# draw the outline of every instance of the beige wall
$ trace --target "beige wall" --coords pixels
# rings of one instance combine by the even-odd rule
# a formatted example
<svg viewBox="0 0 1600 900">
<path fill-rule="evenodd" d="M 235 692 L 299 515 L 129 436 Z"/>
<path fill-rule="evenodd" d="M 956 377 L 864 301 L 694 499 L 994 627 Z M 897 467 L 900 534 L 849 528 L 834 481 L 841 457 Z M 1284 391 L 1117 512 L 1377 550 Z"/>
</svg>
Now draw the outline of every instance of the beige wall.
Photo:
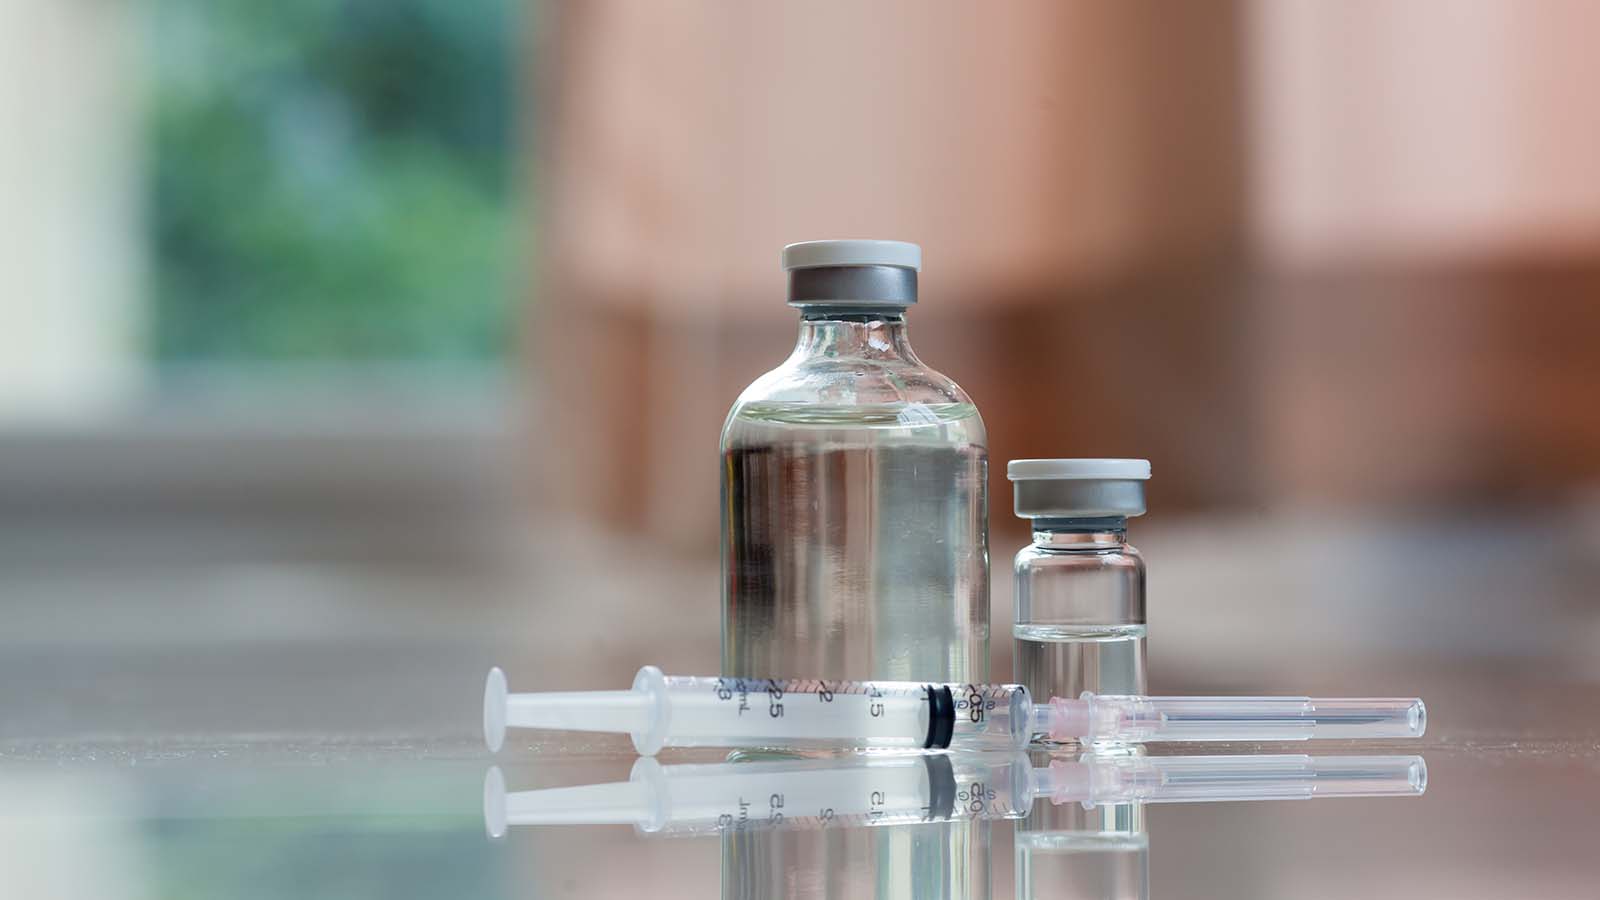
<svg viewBox="0 0 1600 900">
<path fill-rule="evenodd" d="M 1228 244 L 1239 202 L 1234 112 L 1230 105 L 1233 16 L 1163 4 L 1017 3 L 994 10 L 968 4 L 860 3 L 832 1 L 805 5 L 599 2 L 556 6 L 560 62 L 547 137 L 553 169 L 547 178 L 547 257 L 606 303 L 672 311 L 705 310 L 774 321 L 782 310 L 758 303 L 778 282 L 776 249 L 789 241 L 817 236 L 892 235 L 925 244 L 931 296 L 983 304 L 1149 260 L 1152 253 L 1193 256 Z M 1158 152 L 1175 143 L 1190 148 L 1182 156 Z"/>
<path fill-rule="evenodd" d="M 1261 443 L 1272 497 L 1299 504 L 1477 505 L 1508 501 L 1551 502 L 1600 474 L 1600 108 L 1592 94 L 1600 73 L 1591 38 L 1600 32 L 1600 7 L 1586 2 L 1317 2 L 1257 0 L 1250 8 L 1251 235 L 1264 269 L 1261 346 L 1266 356 Z"/>
<path fill-rule="evenodd" d="M 1500 2 L 1255 0 L 1249 18 L 1253 236 L 1265 255 L 1277 265 L 1458 263 L 1482 257 L 1570 255 L 1594 256 L 1600 236 L 1600 110 L 1593 93 L 1600 70 L 1592 48 L 1600 27 L 1600 6 L 1582 0 Z"/>
<path fill-rule="evenodd" d="M 1600 475 L 1600 438 L 1581 410 L 1600 401 L 1590 337 L 1600 344 L 1600 322 L 1587 302 L 1600 247 L 1587 239 L 1600 210 L 1591 171 L 1600 132 L 1568 89 L 1600 73 L 1569 32 L 1586 28 L 1584 7 L 1541 2 L 1532 25 L 1501 4 L 1305 4 L 1030 3 L 981 8 L 963 4 L 651 5 L 605 2 L 556 5 L 543 33 L 553 46 L 540 125 L 543 278 L 531 327 L 536 373 L 555 412 L 549 440 L 536 448 L 555 494 L 580 510 L 699 549 L 712 545 L 717 428 L 737 391 L 788 352 L 794 327 L 776 257 L 783 242 L 819 237 L 876 236 L 919 240 L 928 260 L 911 333 L 925 360 L 959 379 L 983 409 L 996 461 L 1027 455 L 1146 455 L 1156 462 L 1155 508 L 1450 503 L 1478 494 L 1550 498 Z M 1518 462 L 1531 454 L 1549 464 L 1531 477 Z M 996 478 L 997 510 L 1010 491 Z M 1516 386 L 1538 382 L 1535 402 Z"/>
</svg>

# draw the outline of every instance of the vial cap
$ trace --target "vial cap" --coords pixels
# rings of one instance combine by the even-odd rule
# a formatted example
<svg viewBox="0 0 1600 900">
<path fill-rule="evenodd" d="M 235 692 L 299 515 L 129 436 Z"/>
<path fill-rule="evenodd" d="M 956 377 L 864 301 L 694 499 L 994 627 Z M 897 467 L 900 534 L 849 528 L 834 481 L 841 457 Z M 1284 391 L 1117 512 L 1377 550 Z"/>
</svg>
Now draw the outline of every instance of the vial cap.
<svg viewBox="0 0 1600 900">
<path fill-rule="evenodd" d="M 1007 462 L 1007 478 L 1013 481 L 1067 479 L 1081 480 L 1094 479 L 1146 480 L 1151 477 L 1151 466 L 1148 460 L 1138 459 L 1084 458 L 1080 459 L 1020 459 Z"/>
<path fill-rule="evenodd" d="M 835 310 L 846 313 L 879 311 L 897 313 L 916 302 L 918 273 L 921 265 L 921 250 L 917 245 L 905 242 L 876 240 L 828 240 L 790 244 L 783 250 L 783 264 L 788 273 L 788 302 L 791 306 L 813 310 Z"/>
<path fill-rule="evenodd" d="M 1014 509 L 1017 516 L 1025 518 L 1087 518 L 1142 515 L 1146 510 L 1144 484 L 1151 476 L 1150 461 L 1139 459 L 1027 459 L 1009 461 L 1006 474 L 1014 484 Z"/>
<path fill-rule="evenodd" d="M 919 245 L 907 242 L 887 240 L 818 240 L 794 243 L 785 246 L 782 253 L 783 268 L 787 271 L 825 267 L 888 266 L 920 271 L 923 254 Z"/>
</svg>

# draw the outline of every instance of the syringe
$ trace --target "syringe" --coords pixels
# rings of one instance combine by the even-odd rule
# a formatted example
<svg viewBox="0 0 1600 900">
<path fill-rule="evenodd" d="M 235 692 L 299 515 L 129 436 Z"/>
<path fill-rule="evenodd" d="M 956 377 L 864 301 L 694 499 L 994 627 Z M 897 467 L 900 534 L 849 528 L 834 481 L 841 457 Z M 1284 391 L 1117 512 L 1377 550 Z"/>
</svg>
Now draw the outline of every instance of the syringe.
<svg viewBox="0 0 1600 900">
<path fill-rule="evenodd" d="M 629 733 L 639 754 L 651 756 L 665 746 L 719 746 L 776 748 L 1019 749 L 1035 738 L 1065 742 L 1282 741 L 1316 738 L 1414 738 L 1423 735 L 1427 718 L 1421 699 L 1317 699 L 1301 697 L 1146 697 L 1084 694 L 1076 700 L 1061 698 L 1035 705 L 1024 686 L 1001 684 L 943 684 L 669 676 L 648 665 L 638 672 L 631 691 L 508 694 L 505 676 L 497 667 L 488 674 L 484 702 L 484 731 L 490 751 L 499 751 L 508 727 Z"/>
<path fill-rule="evenodd" d="M 631 824 L 646 833 L 699 834 L 759 828 L 823 828 L 982 819 L 1021 818 L 1038 799 L 1091 806 L 1118 803 L 1209 802 L 1312 798 L 1320 796 L 1417 796 L 1426 790 L 1426 765 L 1419 756 L 1314 757 L 1301 755 L 1150 757 L 1083 757 L 1034 768 L 1023 752 L 868 755 L 761 762 L 663 766 L 647 756 L 638 760 L 626 782 L 508 793 L 499 767 L 490 767 L 484 786 L 485 825 L 491 836 L 500 837 L 509 825 L 572 824 Z"/>
</svg>

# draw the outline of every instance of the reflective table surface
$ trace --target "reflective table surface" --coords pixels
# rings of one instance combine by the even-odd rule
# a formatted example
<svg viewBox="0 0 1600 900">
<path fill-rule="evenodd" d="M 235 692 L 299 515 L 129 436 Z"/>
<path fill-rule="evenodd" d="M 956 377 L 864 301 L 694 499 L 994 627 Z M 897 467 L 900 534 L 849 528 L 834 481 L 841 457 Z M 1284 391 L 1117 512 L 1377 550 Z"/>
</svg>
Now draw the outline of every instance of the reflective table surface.
<svg viewBox="0 0 1600 900">
<path fill-rule="evenodd" d="M 10 602 L 0 661 L 0 786 L 7 851 L 0 859 L 0 889 L 15 897 L 486 897 L 723 896 L 1591 897 L 1600 881 L 1600 671 L 1590 549 L 1549 551 L 1565 563 L 1535 565 L 1429 552 L 1394 566 L 1387 543 L 1289 529 L 1280 569 L 1243 585 L 1212 561 L 1216 544 L 1238 538 L 1213 527 L 1155 531 L 1138 542 L 1152 561 L 1152 688 L 1165 693 L 1420 695 L 1429 702 L 1430 731 L 1419 743 L 1184 746 L 1182 753 L 1421 753 L 1430 784 L 1424 797 L 1166 805 L 1091 813 L 1062 808 L 1059 819 L 797 830 L 734 838 L 649 836 L 625 825 L 513 827 L 499 840 L 485 834 L 482 785 L 492 764 L 514 790 L 626 780 L 636 759 L 625 737 L 514 732 L 501 754 L 490 756 L 480 736 L 482 676 L 501 664 L 519 689 L 623 688 L 643 662 L 686 674 L 712 670 L 716 656 L 715 568 L 638 554 L 618 566 L 589 539 L 542 534 L 483 564 L 458 568 L 327 566 L 209 568 L 186 563 L 152 571 L 9 571 Z M 1322 577 L 1349 564 L 1362 574 L 1336 603 Z M 663 752 L 664 765 L 723 761 L 725 750 Z M 997 574 L 995 619 L 1004 621 L 1009 586 Z M 994 670 L 1008 672 L 1011 661 L 997 641 Z"/>
</svg>

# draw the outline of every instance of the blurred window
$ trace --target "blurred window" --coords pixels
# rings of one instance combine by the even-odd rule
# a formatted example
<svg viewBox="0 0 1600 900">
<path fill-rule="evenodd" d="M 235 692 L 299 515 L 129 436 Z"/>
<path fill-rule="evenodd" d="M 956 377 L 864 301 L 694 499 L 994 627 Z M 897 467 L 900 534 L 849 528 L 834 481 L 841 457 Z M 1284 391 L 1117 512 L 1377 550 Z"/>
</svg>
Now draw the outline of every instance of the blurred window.
<svg viewBox="0 0 1600 900">
<path fill-rule="evenodd" d="M 146 21 L 149 286 L 147 351 L 156 362 L 493 361 L 507 353 L 511 303 L 513 87 L 511 4 L 506 0 L 150 0 Z"/>
<path fill-rule="evenodd" d="M 327 528 L 301 550 L 310 558 L 352 545 L 361 558 L 414 557 L 416 545 L 455 547 L 447 529 L 418 535 L 392 523 L 446 521 L 459 533 L 482 533 L 510 503 L 505 448 L 516 425 L 508 367 L 517 298 L 516 223 L 524 218 L 512 148 L 517 141 L 520 8 L 507 0 L 52 0 L 42 3 L 0 1 L 0 57 L 26 76 L 0 80 L 0 121 L 28 123 L 0 134 L 0 356 L 0 508 L 26 513 L 0 517 L 0 558 L 102 562 L 99 547 L 138 545 L 150 560 L 212 559 L 224 553 L 282 563 L 286 543 L 318 522 Z"/>
</svg>

